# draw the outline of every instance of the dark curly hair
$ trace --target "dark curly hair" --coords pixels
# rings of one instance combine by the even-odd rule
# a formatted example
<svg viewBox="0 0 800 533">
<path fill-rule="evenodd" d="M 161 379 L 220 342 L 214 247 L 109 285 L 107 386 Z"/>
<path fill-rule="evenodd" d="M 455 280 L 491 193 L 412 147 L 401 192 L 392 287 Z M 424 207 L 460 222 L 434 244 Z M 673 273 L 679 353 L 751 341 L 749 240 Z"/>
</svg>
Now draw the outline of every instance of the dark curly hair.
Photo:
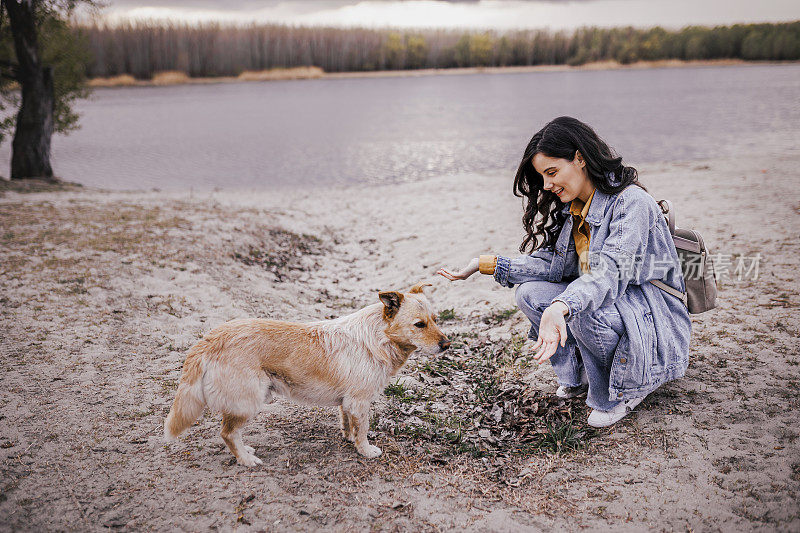
<svg viewBox="0 0 800 533">
<path fill-rule="evenodd" d="M 514 180 L 514 195 L 525 199 L 524 204 L 523 226 L 527 234 L 520 247 L 520 252 L 525 253 L 528 249 L 553 248 L 563 225 L 568 215 L 562 212 L 563 205 L 555 194 L 544 189 L 543 177 L 534 169 L 532 161 L 537 152 L 549 157 L 565 159 L 572 161 L 579 151 L 585 161 L 588 176 L 595 188 L 606 194 L 616 194 L 632 184 L 645 188 L 639 183 L 636 169 L 622 164 L 622 160 L 595 132 L 591 127 L 575 118 L 565 116 L 553 119 L 534 135 L 526 148 Z"/>
</svg>

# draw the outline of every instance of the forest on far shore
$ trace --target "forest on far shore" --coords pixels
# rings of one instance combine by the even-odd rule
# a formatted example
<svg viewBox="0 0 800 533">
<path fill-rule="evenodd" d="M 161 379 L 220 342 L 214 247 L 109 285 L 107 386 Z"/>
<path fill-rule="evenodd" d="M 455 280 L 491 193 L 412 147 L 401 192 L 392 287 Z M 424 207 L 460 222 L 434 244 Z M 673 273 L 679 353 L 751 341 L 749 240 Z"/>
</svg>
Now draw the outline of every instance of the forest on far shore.
<svg viewBox="0 0 800 533">
<path fill-rule="evenodd" d="M 505 32 L 471 32 L 435 29 L 411 31 L 256 25 L 245 27 L 143 23 L 108 26 L 77 26 L 72 29 L 92 54 L 85 68 L 89 77 L 108 77 L 128 74 L 140 79 L 150 79 L 156 72 L 181 71 L 192 77 L 237 76 L 245 71 L 314 66 L 330 72 L 393 70 L 438 68 L 549 65 L 577 65 L 598 61 L 617 61 L 626 65 L 637 61 L 734 59 L 751 60 L 800 60 L 800 20 L 789 23 L 755 24 L 709 27 L 692 26 L 673 31 L 658 27 L 646 29 L 626 28 L 583 28 L 571 33 L 536 30 Z"/>
</svg>

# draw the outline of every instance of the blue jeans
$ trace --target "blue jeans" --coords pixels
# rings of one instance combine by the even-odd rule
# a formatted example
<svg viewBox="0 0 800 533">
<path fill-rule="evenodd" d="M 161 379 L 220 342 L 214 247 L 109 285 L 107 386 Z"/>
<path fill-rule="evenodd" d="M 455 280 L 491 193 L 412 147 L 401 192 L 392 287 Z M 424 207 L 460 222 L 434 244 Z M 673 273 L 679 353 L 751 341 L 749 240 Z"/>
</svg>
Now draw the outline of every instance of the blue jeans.
<svg viewBox="0 0 800 533">
<path fill-rule="evenodd" d="M 569 387 L 580 385 L 581 379 L 581 370 L 585 369 L 588 379 L 589 387 L 586 403 L 591 408 L 606 411 L 616 406 L 620 401 L 610 399 L 609 384 L 612 363 L 619 341 L 625 330 L 622 320 L 614 304 L 602 307 L 591 313 L 582 313 L 574 317 L 567 326 L 568 336 L 564 347 L 559 346 L 550 361 L 560 384 Z M 538 329 L 544 310 L 567 288 L 568 282 L 529 281 L 518 285 L 516 291 L 516 300 L 519 307 L 532 323 L 529 337 L 535 340 L 538 336 Z"/>
</svg>

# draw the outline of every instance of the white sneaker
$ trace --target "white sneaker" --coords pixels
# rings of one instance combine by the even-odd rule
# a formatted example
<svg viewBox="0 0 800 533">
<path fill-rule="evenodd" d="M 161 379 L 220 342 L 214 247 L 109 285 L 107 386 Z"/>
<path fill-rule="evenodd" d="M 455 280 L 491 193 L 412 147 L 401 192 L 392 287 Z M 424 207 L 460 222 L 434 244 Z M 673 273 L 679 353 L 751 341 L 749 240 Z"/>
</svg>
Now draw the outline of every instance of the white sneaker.
<svg viewBox="0 0 800 533">
<path fill-rule="evenodd" d="M 593 409 L 590 414 L 587 421 L 588 425 L 598 428 L 611 426 L 622 419 L 630 413 L 637 405 L 643 401 L 644 397 L 622 401 L 609 411 L 604 411 Z"/>
<path fill-rule="evenodd" d="M 576 397 L 587 392 L 588 390 L 588 377 L 584 368 L 582 369 L 581 378 L 581 384 L 577 386 L 571 387 L 560 385 L 556 392 L 556 396 L 563 399 L 568 399 Z"/>
</svg>

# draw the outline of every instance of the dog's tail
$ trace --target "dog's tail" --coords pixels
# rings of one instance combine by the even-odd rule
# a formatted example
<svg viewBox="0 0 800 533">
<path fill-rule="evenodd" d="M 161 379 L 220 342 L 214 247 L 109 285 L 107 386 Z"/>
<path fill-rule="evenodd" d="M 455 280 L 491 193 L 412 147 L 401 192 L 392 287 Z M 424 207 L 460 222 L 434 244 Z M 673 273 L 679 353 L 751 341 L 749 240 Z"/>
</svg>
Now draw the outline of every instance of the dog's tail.
<svg viewBox="0 0 800 533">
<path fill-rule="evenodd" d="M 202 361 L 205 350 L 206 341 L 202 340 L 190 349 L 185 362 L 174 402 L 164 424 L 164 438 L 168 441 L 173 441 L 197 420 L 206 405 L 203 388 L 203 376 Z"/>
</svg>

